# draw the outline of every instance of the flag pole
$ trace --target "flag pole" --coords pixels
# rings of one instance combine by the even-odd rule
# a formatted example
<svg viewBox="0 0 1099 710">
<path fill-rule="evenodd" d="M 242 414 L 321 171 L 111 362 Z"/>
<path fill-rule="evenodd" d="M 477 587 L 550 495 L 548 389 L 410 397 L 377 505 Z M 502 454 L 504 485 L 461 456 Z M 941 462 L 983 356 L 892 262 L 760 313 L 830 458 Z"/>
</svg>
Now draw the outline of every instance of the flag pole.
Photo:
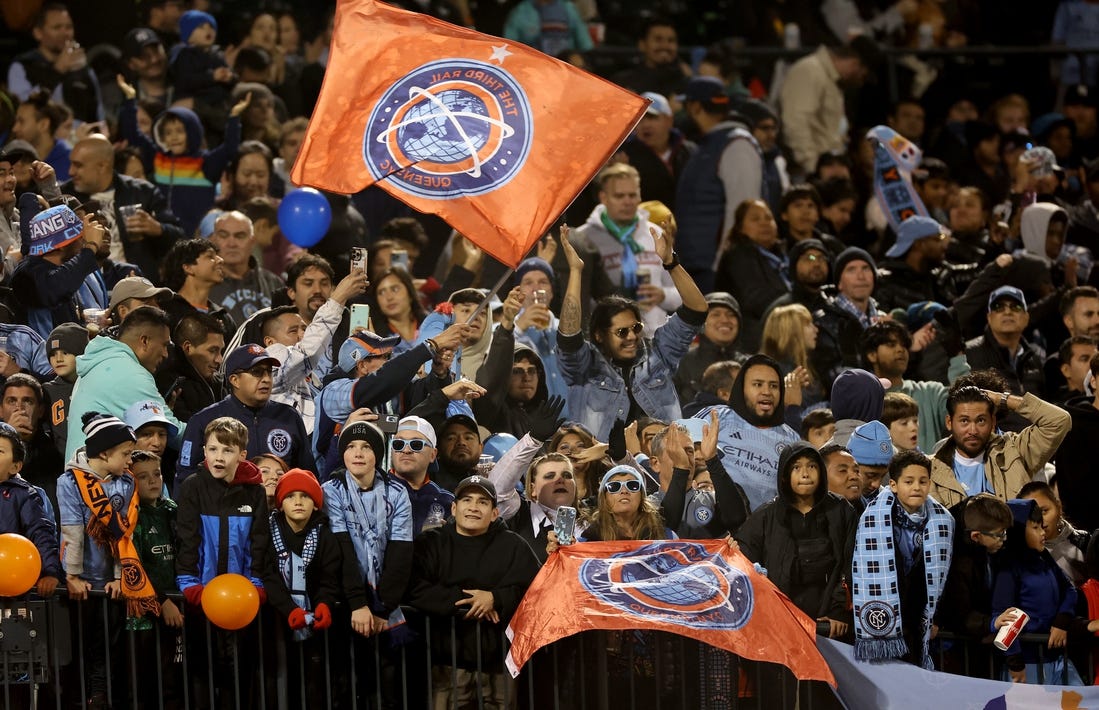
<svg viewBox="0 0 1099 710">
<path fill-rule="evenodd" d="M 466 323 L 470 325 L 477 315 L 486 309 L 492 298 L 506 282 L 511 278 L 515 271 L 514 267 L 509 267 L 503 274 L 470 316 Z"/>
</svg>

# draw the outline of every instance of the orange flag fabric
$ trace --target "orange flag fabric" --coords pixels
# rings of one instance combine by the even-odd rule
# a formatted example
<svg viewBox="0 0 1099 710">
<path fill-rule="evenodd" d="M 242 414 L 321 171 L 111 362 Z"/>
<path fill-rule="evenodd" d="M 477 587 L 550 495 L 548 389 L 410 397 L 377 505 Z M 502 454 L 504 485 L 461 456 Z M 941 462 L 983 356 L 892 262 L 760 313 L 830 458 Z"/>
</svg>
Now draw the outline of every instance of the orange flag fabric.
<svg viewBox="0 0 1099 710">
<path fill-rule="evenodd" d="M 506 630 L 512 643 L 506 662 L 513 677 L 538 649 L 564 637 L 588 630 L 658 630 L 682 635 L 749 659 L 786 665 L 798 679 L 825 681 L 835 686 L 835 679 L 816 645 L 816 623 L 802 612 L 767 579 L 755 571 L 751 562 L 724 540 L 678 540 L 581 543 L 565 547 L 551 555 L 523 599 Z"/>
<path fill-rule="evenodd" d="M 375 183 L 416 210 L 436 214 L 503 263 L 516 266 L 626 138 L 647 107 L 647 100 L 600 78 L 520 44 L 469 30 L 372 0 L 340 0 L 324 83 L 291 177 L 294 183 L 339 193 L 351 194 Z"/>
</svg>

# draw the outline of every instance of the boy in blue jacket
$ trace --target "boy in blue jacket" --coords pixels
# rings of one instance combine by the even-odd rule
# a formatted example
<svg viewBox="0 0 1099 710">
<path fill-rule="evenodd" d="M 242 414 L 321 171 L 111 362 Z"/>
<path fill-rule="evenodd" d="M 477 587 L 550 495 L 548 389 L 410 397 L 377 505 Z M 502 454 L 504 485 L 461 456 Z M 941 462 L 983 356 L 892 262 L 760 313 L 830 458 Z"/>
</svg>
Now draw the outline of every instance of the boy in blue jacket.
<svg viewBox="0 0 1099 710">
<path fill-rule="evenodd" d="M 195 111 L 182 107 L 171 107 L 158 116 L 152 125 L 152 136 L 143 133 L 138 126 L 137 117 L 136 89 L 119 74 L 116 81 L 125 99 L 120 111 L 119 126 L 122 137 L 139 150 L 146 173 L 151 181 L 161 186 L 171 210 L 179 219 L 186 234 L 193 234 L 216 198 L 215 188 L 230 161 L 235 157 L 241 138 L 241 116 L 250 103 L 251 93 L 232 107 L 226 124 L 223 142 L 215 148 L 204 150 L 205 134 L 201 121 Z"/>
<path fill-rule="evenodd" d="M 18 475 L 25 458 L 25 448 L 19 433 L 10 425 L 0 422 L 0 534 L 13 533 L 24 536 L 33 542 L 38 550 L 43 565 L 35 590 L 40 597 L 48 597 L 52 595 L 58 584 L 65 581 L 59 554 L 56 527 L 44 504 L 44 499 L 39 490 Z"/>
</svg>

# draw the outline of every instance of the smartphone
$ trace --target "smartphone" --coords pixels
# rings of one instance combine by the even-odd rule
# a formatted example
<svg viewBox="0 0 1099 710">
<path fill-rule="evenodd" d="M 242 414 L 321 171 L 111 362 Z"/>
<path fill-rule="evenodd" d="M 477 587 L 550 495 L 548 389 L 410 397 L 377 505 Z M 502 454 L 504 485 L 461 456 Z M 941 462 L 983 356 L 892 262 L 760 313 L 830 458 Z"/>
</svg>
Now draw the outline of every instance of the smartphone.
<svg viewBox="0 0 1099 710">
<path fill-rule="evenodd" d="M 370 307 L 366 304 L 352 304 L 350 314 L 350 332 L 353 333 L 359 330 L 369 330 Z"/>
<path fill-rule="evenodd" d="M 181 376 L 176 378 L 166 389 L 161 392 L 162 397 L 166 399 L 170 398 L 175 391 L 183 386 L 186 381 L 186 378 Z"/>
<path fill-rule="evenodd" d="M 362 270 L 365 273 L 367 265 L 368 250 L 366 248 L 358 247 L 352 247 L 350 251 L 350 267 L 352 271 L 356 269 Z"/>
<path fill-rule="evenodd" d="M 548 305 L 549 301 L 548 294 L 548 290 L 540 289 L 533 292 L 533 303 L 538 304 L 544 305 Z"/>
<path fill-rule="evenodd" d="M 382 415 L 375 423 L 379 430 L 388 434 L 394 434 L 396 433 L 400 417 L 393 415 Z"/>
<path fill-rule="evenodd" d="M 636 276 L 638 285 L 651 285 L 652 281 L 652 272 L 648 269 L 638 269 Z"/>
<path fill-rule="evenodd" d="M 390 253 L 390 268 L 400 267 L 407 271 L 409 270 L 409 256 L 407 251 L 394 249 Z"/>
<path fill-rule="evenodd" d="M 557 510 L 554 529 L 559 545 L 570 545 L 576 543 L 575 534 L 575 528 L 577 512 L 576 508 L 568 506 L 561 506 Z"/>
</svg>

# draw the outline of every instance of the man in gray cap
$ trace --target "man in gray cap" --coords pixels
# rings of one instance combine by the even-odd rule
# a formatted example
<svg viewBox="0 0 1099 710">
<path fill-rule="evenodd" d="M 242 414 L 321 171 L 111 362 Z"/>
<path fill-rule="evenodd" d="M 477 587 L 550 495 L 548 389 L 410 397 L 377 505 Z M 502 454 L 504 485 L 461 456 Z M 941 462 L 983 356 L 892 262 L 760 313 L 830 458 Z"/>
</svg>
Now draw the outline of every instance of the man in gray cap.
<svg viewBox="0 0 1099 710">
<path fill-rule="evenodd" d="M 691 402 L 698 393 L 703 373 L 713 363 L 721 361 L 742 361 L 747 356 L 734 346 L 740 334 L 741 313 L 739 302 L 728 292 L 712 292 L 705 296 L 708 305 L 707 316 L 697 343 L 693 345 L 680 362 L 674 376 L 675 385 L 681 403 Z"/>
<path fill-rule="evenodd" d="M 161 303 L 171 297 L 174 293 L 168 288 L 155 286 L 149 279 L 139 276 L 130 276 L 117 282 L 111 290 L 109 304 L 109 314 L 114 325 L 120 324 L 133 309 L 146 305 L 160 307 Z"/>
</svg>

